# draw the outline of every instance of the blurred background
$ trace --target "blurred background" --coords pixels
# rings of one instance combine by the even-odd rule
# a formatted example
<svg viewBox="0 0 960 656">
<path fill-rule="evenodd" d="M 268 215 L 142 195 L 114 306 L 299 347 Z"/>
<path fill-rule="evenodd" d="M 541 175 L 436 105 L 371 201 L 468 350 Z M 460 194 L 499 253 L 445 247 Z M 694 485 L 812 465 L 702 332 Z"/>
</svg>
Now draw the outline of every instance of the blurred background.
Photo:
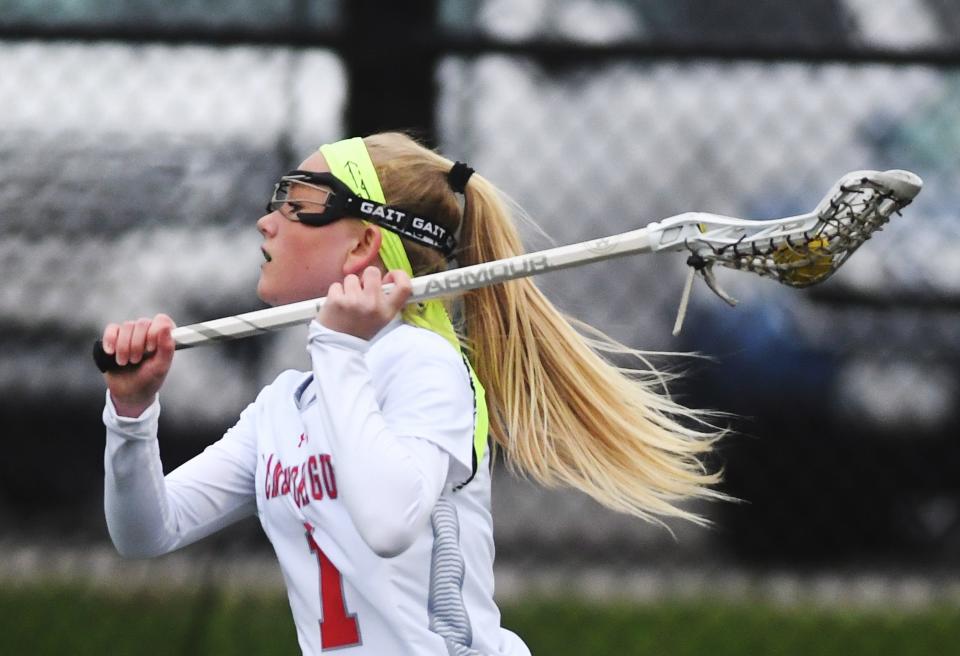
<svg viewBox="0 0 960 656">
<path fill-rule="evenodd" d="M 102 513 L 102 381 L 88 353 L 106 322 L 165 312 L 182 324 L 260 308 L 254 292 L 261 258 L 255 223 L 276 179 L 322 143 L 386 129 L 408 130 L 451 158 L 468 162 L 518 202 L 550 238 L 525 225 L 530 250 L 613 234 L 691 209 L 761 219 L 809 211 L 841 175 L 855 169 L 909 168 L 926 181 L 919 198 L 824 285 L 801 292 L 737 272 L 719 272 L 721 284 L 742 302 L 733 310 L 698 284 L 682 335 L 670 337 L 686 269 L 679 254 L 618 260 L 545 276 L 539 282 L 561 308 L 639 349 L 704 353 L 709 359 L 657 360 L 687 371 L 672 390 L 687 404 L 736 414 L 714 464 L 725 469 L 723 490 L 743 501 L 697 508 L 714 522 L 710 529 L 671 523 L 672 532 L 608 512 L 574 491 L 540 489 L 497 466 L 494 489 L 499 597 L 506 624 L 524 636 L 536 653 L 893 654 L 948 653 L 960 637 L 960 220 L 960 4 L 952 0 L 428 0 L 393 4 L 366 0 L 0 0 L 0 423 L 4 432 L 0 476 L 0 653 L 167 653 L 291 653 L 293 628 L 269 545 L 253 519 L 165 559 L 141 563 L 120 561 L 109 546 Z M 181 353 L 163 392 L 162 454 L 170 470 L 218 438 L 262 386 L 288 367 L 304 368 L 304 329 Z"/>
</svg>

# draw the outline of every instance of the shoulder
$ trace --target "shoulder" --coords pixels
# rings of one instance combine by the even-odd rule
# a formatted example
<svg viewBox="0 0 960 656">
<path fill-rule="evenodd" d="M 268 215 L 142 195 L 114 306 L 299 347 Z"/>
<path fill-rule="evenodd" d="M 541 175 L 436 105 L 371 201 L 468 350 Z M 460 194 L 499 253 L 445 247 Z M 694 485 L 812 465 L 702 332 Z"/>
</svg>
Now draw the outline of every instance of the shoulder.
<svg viewBox="0 0 960 656">
<path fill-rule="evenodd" d="M 295 390 L 299 386 L 311 375 L 310 372 L 292 369 L 288 369 L 280 373 L 273 381 L 263 388 L 260 394 L 269 393 L 282 393 Z"/>
<path fill-rule="evenodd" d="M 252 405 L 263 407 L 268 406 L 283 400 L 294 400 L 309 383 L 312 373 L 291 369 L 282 372 L 270 383 L 261 389 L 256 399 Z"/>
<path fill-rule="evenodd" d="M 243 443 L 251 448 L 255 448 L 260 422 L 285 411 L 285 404 L 289 403 L 294 409 L 298 391 L 303 389 L 310 380 L 309 374 L 301 371 L 287 370 L 278 375 L 272 382 L 261 389 L 256 398 L 243 409 L 237 421 L 217 444 L 227 445 L 235 443 Z"/>
<path fill-rule="evenodd" d="M 404 398 L 429 393 L 438 399 L 460 400 L 472 409 L 473 395 L 469 370 L 462 354 L 442 336 L 429 330 L 406 324 L 402 324 L 372 342 L 367 354 L 367 363 L 374 378 L 397 398 Z"/>
<path fill-rule="evenodd" d="M 401 324 L 372 342 L 367 353 L 368 360 L 379 368 L 395 368 L 399 366 L 415 366 L 419 365 L 448 367 L 456 371 L 466 371 L 463 357 L 459 351 L 441 335 L 427 329 L 407 324 Z"/>
</svg>

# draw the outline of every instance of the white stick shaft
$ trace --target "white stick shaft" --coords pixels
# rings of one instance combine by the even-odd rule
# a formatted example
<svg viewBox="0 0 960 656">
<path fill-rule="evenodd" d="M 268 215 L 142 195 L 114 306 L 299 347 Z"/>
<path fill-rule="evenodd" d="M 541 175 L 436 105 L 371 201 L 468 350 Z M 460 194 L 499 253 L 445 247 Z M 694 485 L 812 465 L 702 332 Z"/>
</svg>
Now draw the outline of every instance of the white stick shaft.
<svg viewBox="0 0 960 656">
<path fill-rule="evenodd" d="M 651 243 L 651 231 L 656 223 L 644 228 L 609 237 L 602 238 L 418 277 L 412 280 L 413 290 L 409 303 L 447 296 L 489 285 L 548 271 L 552 271 L 606 259 L 655 250 Z M 172 333 L 178 350 L 217 341 L 237 339 L 309 322 L 323 305 L 325 298 L 318 298 L 176 328 Z"/>
</svg>

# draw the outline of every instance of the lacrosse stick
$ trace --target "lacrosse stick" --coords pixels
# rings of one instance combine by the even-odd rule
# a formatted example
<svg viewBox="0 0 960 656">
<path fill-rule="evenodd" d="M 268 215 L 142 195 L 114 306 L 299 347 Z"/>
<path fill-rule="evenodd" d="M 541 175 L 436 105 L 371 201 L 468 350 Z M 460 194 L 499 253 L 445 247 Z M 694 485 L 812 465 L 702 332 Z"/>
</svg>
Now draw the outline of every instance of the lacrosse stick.
<svg viewBox="0 0 960 656">
<path fill-rule="evenodd" d="M 694 276 L 698 273 L 715 293 L 732 305 L 736 302 L 718 286 L 712 270 L 715 265 L 756 273 L 793 287 L 804 287 L 824 281 L 895 214 L 910 203 L 923 186 L 920 178 L 907 170 L 855 171 L 842 177 L 811 213 L 778 219 L 751 220 L 698 212 L 690 212 L 667 218 L 630 232 L 414 278 L 408 304 L 457 294 L 472 289 L 536 274 L 633 254 L 673 251 L 688 251 L 687 264 L 691 267 L 681 302 L 675 333 L 679 330 Z M 324 303 L 323 297 L 180 327 L 171 332 L 178 349 L 246 337 L 309 322 Z M 104 353 L 100 340 L 94 344 L 94 359 L 101 372 L 119 368 L 113 357 Z"/>
</svg>

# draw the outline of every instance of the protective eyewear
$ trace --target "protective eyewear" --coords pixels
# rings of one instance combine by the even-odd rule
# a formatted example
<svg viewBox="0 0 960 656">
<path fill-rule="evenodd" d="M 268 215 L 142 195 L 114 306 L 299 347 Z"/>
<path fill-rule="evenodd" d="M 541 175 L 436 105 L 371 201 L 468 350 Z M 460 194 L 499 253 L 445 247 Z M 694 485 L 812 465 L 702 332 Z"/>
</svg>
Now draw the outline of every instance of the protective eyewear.
<svg viewBox="0 0 960 656">
<path fill-rule="evenodd" d="M 357 196 L 347 185 L 330 173 L 321 173 L 299 170 L 293 170 L 284 175 L 275 186 L 272 196 L 266 207 L 267 212 L 280 211 L 287 219 L 318 227 L 326 225 L 345 217 L 363 219 L 422 245 L 432 248 L 449 258 L 456 247 L 456 239 L 446 228 L 429 219 L 397 207 L 376 202 Z M 290 191 L 297 183 L 326 193 L 325 198 L 321 200 L 290 198 Z M 304 206 L 315 206 L 323 209 L 318 212 L 304 211 Z"/>
</svg>

